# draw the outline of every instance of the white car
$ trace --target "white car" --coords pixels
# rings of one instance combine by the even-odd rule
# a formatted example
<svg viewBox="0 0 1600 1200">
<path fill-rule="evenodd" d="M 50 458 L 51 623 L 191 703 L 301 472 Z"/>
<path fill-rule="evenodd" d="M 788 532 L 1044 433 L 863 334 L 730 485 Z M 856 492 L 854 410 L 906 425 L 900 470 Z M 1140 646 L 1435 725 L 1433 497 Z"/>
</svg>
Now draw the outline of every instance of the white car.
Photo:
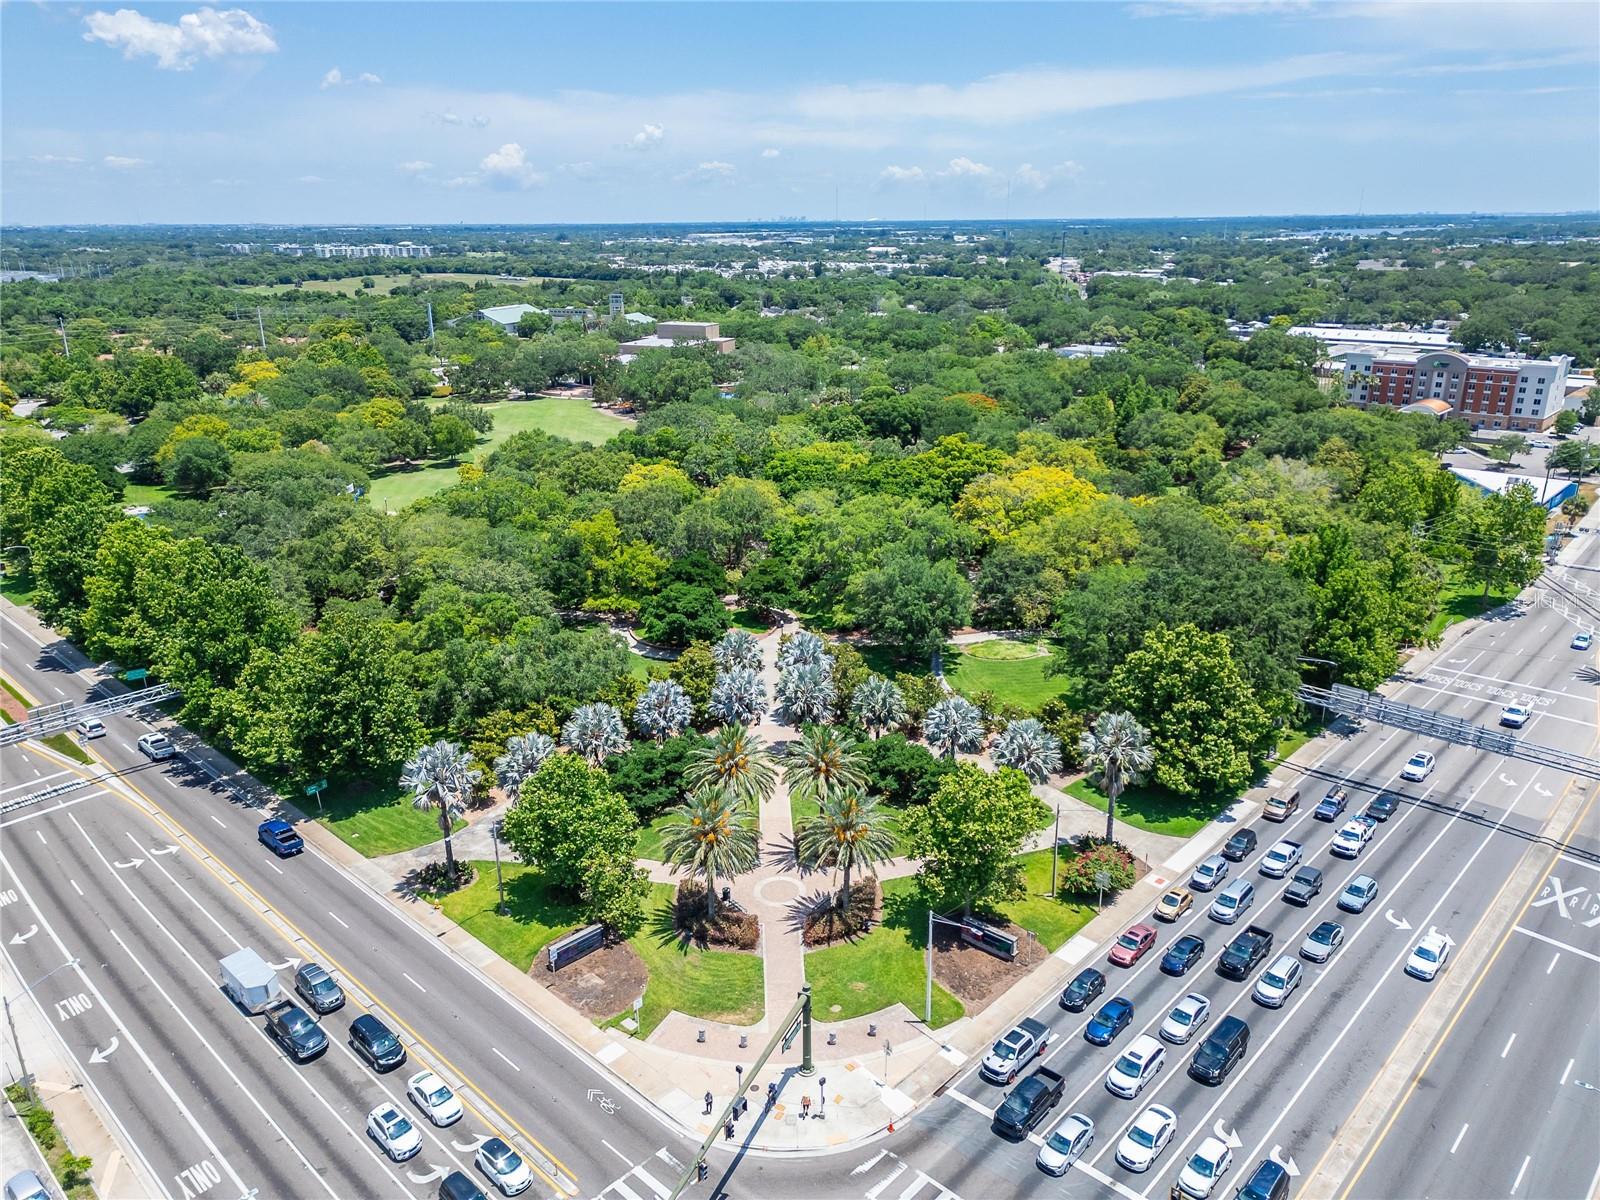
<svg viewBox="0 0 1600 1200">
<path fill-rule="evenodd" d="M 1212 1195 L 1214 1189 L 1232 1164 L 1232 1154 L 1226 1143 L 1215 1137 L 1207 1137 L 1199 1146 L 1180 1173 L 1178 1180 L 1179 1190 L 1186 1196 L 1204 1200 Z"/>
<path fill-rule="evenodd" d="M 1105 1079 L 1106 1090 L 1125 1099 L 1135 1099 L 1142 1090 L 1165 1066 L 1166 1050 L 1156 1038 L 1141 1034 L 1112 1065 Z"/>
<path fill-rule="evenodd" d="M 1253 998 L 1263 1006 L 1277 1008 L 1285 1004 L 1301 980 L 1302 971 L 1299 959 L 1284 953 L 1257 979 L 1253 989 Z"/>
<path fill-rule="evenodd" d="M 1442 970 L 1448 958 L 1452 943 L 1446 936 L 1430 929 L 1413 950 L 1405 965 L 1405 973 L 1419 979 L 1430 981 Z"/>
<path fill-rule="evenodd" d="M 1180 1045 L 1187 1044 L 1208 1019 L 1210 1006 L 1208 998 L 1202 994 L 1190 993 L 1182 998 L 1172 1009 L 1159 1028 L 1158 1033 L 1163 1040 Z"/>
<path fill-rule="evenodd" d="M 367 1122 L 367 1132 L 391 1160 L 398 1162 L 407 1160 L 418 1154 L 421 1148 L 421 1135 L 409 1119 L 392 1104 L 384 1103 L 373 1109 L 369 1114 Z"/>
<path fill-rule="evenodd" d="M 1061 1176 L 1093 1145 L 1095 1134 L 1094 1122 L 1084 1114 L 1072 1113 L 1062 1119 L 1044 1140 L 1036 1159 L 1037 1165 L 1049 1175 Z"/>
<path fill-rule="evenodd" d="M 413 1101 L 435 1126 L 443 1127 L 451 1125 L 460 1120 L 465 1113 L 459 1099 L 442 1079 L 430 1070 L 423 1070 L 410 1077 L 407 1082 L 407 1093 Z"/>
<path fill-rule="evenodd" d="M 1409 781 L 1418 782 L 1424 781 L 1434 768 L 1435 762 L 1434 754 L 1424 751 L 1420 751 L 1412 755 L 1400 772 L 1402 778 Z"/>
<path fill-rule="evenodd" d="M 1301 844 L 1287 840 L 1281 840 L 1270 848 L 1264 856 L 1258 868 L 1260 874 L 1273 878 L 1284 878 L 1300 860 L 1302 849 Z"/>
<path fill-rule="evenodd" d="M 1522 705 L 1516 704 L 1508 704 L 1502 708 L 1499 718 L 1499 725 L 1514 728 L 1522 728 L 1530 718 L 1532 714 L 1530 709 Z"/>
<path fill-rule="evenodd" d="M 107 733 L 106 727 L 102 721 L 97 718 L 89 718 L 77 723 L 76 732 L 80 739 L 87 741 L 105 737 Z"/>
<path fill-rule="evenodd" d="M 1366 822 L 1358 819 L 1353 819 L 1342 826 L 1335 836 L 1330 846 L 1332 854 L 1351 859 L 1357 858 L 1372 835 L 1372 826 Z"/>
<path fill-rule="evenodd" d="M 499 1137 L 491 1137 L 480 1146 L 475 1157 L 475 1163 L 503 1195 L 512 1196 L 527 1190 L 532 1185 L 533 1175 L 527 1164 L 515 1150 Z"/>
<path fill-rule="evenodd" d="M 1326 962 L 1342 943 L 1344 936 L 1344 929 L 1341 924 L 1331 921 L 1323 921 L 1308 934 L 1303 941 L 1299 951 L 1300 955 L 1308 960 L 1320 963 Z"/>
<path fill-rule="evenodd" d="M 1195 867 L 1190 880 L 1190 888 L 1199 891 L 1210 891 L 1217 887 L 1228 875 L 1228 861 L 1218 854 L 1209 856 Z"/>
<path fill-rule="evenodd" d="M 1593 633 L 1585 631 L 1577 633 L 1573 638 L 1570 644 L 1571 648 L 1584 651 L 1589 650 L 1593 642 Z"/>
<path fill-rule="evenodd" d="M 176 753 L 176 748 L 166 736 L 160 733 L 149 733 L 140 737 L 137 742 L 138 750 L 152 761 L 163 761 L 173 758 Z"/>
<path fill-rule="evenodd" d="M 1170 1142 L 1176 1130 L 1177 1116 L 1170 1108 L 1154 1104 L 1145 1109 L 1128 1129 L 1115 1150 L 1115 1158 L 1124 1168 L 1137 1173 L 1147 1171 Z"/>
</svg>

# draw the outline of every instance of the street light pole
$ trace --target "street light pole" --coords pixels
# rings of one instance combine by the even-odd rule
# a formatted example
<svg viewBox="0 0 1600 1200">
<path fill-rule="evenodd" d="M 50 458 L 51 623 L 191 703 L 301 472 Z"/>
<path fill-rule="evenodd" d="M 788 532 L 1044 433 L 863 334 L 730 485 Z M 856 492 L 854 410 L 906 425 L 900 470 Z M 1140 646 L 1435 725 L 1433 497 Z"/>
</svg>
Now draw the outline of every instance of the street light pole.
<svg viewBox="0 0 1600 1200">
<path fill-rule="evenodd" d="M 504 916 L 506 912 L 500 854 L 500 844 L 503 821 L 497 820 L 492 827 L 492 841 L 494 850 L 497 880 L 498 902 L 497 913 Z"/>
<path fill-rule="evenodd" d="M 924 1019 L 925 1025 L 931 1028 L 932 1020 L 933 956 L 933 931 L 935 923 L 961 928 L 963 923 L 936 916 L 930 906 L 928 913 L 926 964 Z"/>
<path fill-rule="evenodd" d="M 1057 874 L 1058 864 L 1060 809 L 1058 804 L 1055 811 L 1054 834 L 1052 846 L 1052 877 L 1051 892 L 1052 898 L 1056 896 L 1058 884 Z"/>
<path fill-rule="evenodd" d="M 18 1079 L 31 1093 L 31 1086 L 26 1082 L 28 1074 L 23 1058 L 17 1031 L 11 1015 L 11 997 L 0 995 L 0 1006 L 3 1006 L 5 1021 L 11 1033 L 19 1073 Z M 17 994 L 17 998 L 30 994 L 33 988 L 37 986 L 61 970 L 77 966 L 80 960 L 76 958 L 71 958 L 37 978 L 22 988 Z"/>
</svg>

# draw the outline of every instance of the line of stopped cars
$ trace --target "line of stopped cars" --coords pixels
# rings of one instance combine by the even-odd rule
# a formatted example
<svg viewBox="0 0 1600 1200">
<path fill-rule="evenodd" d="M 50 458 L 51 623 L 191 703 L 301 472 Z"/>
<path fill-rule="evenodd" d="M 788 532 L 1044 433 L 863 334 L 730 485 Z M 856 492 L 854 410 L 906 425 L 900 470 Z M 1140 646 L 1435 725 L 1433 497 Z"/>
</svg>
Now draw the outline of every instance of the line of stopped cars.
<svg viewBox="0 0 1600 1200">
<path fill-rule="evenodd" d="M 1265 840 L 1254 829 L 1240 829 L 1215 853 L 1195 866 L 1186 885 L 1165 888 L 1149 920 L 1135 923 L 1113 942 L 1106 959 L 1112 968 L 1129 969 L 1158 950 L 1160 927 L 1193 915 L 1201 896 L 1208 897 L 1206 915 L 1232 933 L 1213 966 L 1218 977 L 1247 985 L 1251 1004 L 1268 1011 L 1282 1008 L 1305 980 L 1308 966 L 1329 963 L 1346 939 L 1345 917 L 1365 914 L 1381 892 L 1375 876 L 1359 871 L 1337 886 L 1336 919 L 1320 920 L 1293 946 L 1274 951 L 1275 931 L 1260 922 L 1240 924 L 1270 881 L 1282 882 L 1281 901 L 1304 908 L 1324 892 L 1325 869 L 1305 861 L 1317 853 L 1304 842 L 1283 838 L 1269 844 L 1255 864 L 1256 879 L 1247 878 L 1243 865 Z M 1188 1055 L 1187 1075 L 1205 1085 L 1221 1085 L 1247 1054 L 1252 1034 L 1247 1016 L 1228 1012 L 1240 995 L 1217 1000 L 1185 985 L 1153 1032 L 1135 1035 L 1105 1067 L 1104 1090 L 1122 1100 L 1135 1101 L 1175 1057 Z M 979 1066 L 983 1079 L 1000 1086 L 1015 1085 L 994 1112 L 994 1131 L 1011 1140 L 1022 1140 L 1042 1126 L 1066 1093 L 1065 1064 L 1030 1066 L 1063 1036 L 1040 1019 L 1026 1018 L 1003 1036 Z M 1087 1016 L 1080 1035 L 1090 1047 L 1109 1048 L 1134 1024 L 1135 1002 L 1110 988 L 1106 972 L 1091 966 L 1081 971 L 1059 995 L 1059 1009 Z M 1400 811 L 1401 795 L 1380 791 L 1358 815 L 1349 815 L 1349 790 L 1335 785 L 1316 803 L 1312 818 L 1337 826 L 1324 848 L 1335 861 L 1359 861 L 1383 824 Z M 1177 1137 L 1180 1115 L 1165 1104 L 1149 1103 L 1123 1128 L 1113 1155 L 1118 1166 L 1135 1174 L 1149 1171 Z M 1099 1132 L 1091 1115 L 1070 1111 L 1038 1138 L 1037 1167 L 1060 1177 L 1089 1152 Z M 1207 1136 L 1180 1167 L 1171 1195 L 1208 1200 L 1234 1165 L 1232 1146 Z M 1195 918 L 1160 952 L 1159 971 L 1181 980 L 1206 956 L 1207 944 Z M 1292 1180 L 1284 1166 L 1270 1158 L 1259 1162 L 1233 1194 L 1240 1200 L 1287 1200 Z M 1430 928 L 1404 963 L 1405 974 L 1427 982 L 1443 969 L 1453 944 L 1448 936 Z M 1284 823 L 1300 810 L 1300 792 L 1292 790 L 1269 799 L 1262 816 L 1268 821 Z M 1434 767 L 1433 755 L 1418 751 L 1401 770 L 1405 779 L 1424 780 Z"/>
</svg>

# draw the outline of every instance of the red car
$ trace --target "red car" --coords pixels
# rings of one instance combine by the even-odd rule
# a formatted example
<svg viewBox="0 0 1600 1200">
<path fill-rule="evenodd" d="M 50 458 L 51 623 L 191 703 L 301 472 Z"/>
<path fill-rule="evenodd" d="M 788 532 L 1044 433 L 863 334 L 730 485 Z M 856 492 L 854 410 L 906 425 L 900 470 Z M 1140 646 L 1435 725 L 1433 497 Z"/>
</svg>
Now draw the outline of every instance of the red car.
<svg viewBox="0 0 1600 1200">
<path fill-rule="evenodd" d="M 1157 932 L 1152 926 L 1141 923 L 1129 928 L 1118 940 L 1109 953 L 1109 959 L 1112 964 L 1125 967 L 1131 967 L 1156 944 Z"/>
</svg>

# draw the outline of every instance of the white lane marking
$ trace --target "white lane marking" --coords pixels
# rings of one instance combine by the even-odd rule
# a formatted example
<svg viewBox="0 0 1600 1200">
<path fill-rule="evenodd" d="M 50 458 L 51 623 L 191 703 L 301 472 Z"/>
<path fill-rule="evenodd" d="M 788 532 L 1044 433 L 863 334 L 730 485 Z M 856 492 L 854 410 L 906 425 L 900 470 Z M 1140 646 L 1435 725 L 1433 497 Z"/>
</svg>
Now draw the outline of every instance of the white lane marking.
<svg viewBox="0 0 1600 1200">
<path fill-rule="evenodd" d="M 608 1190 L 614 1190 L 621 1193 L 625 1200 L 645 1200 L 626 1185 L 626 1175 L 611 1184 Z"/>
<path fill-rule="evenodd" d="M 267 865 L 281 875 L 286 873 L 275 863 L 268 860 Z"/>
<path fill-rule="evenodd" d="M 1546 973 L 1547 975 L 1551 974 L 1561 955 L 1559 951 L 1553 956 L 1547 968 Z"/>
<path fill-rule="evenodd" d="M 1513 1183 L 1510 1190 L 1514 1194 L 1518 1189 L 1523 1179 L 1528 1166 L 1531 1162 L 1531 1155 L 1525 1157 Z"/>
<path fill-rule="evenodd" d="M 351 927 L 350 926 L 330 910 L 327 915 L 347 930 Z"/>
<path fill-rule="evenodd" d="M 888 1176 L 865 1194 L 865 1200 L 877 1200 L 880 1194 L 887 1189 L 889 1185 L 908 1169 L 908 1164 L 901 1161 Z"/>
<path fill-rule="evenodd" d="M 1560 1085 L 1565 1085 L 1572 1069 L 1575 1064 L 1575 1058 L 1569 1060 L 1560 1078 Z"/>
<path fill-rule="evenodd" d="M 1500 1056 L 1503 1060 L 1506 1058 L 1518 1035 L 1514 1031 L 1509 1037 L 1504 1047 Z"/>
<path fill-rule="evenodd" d="M 43 643 L 34 637 L 24 629 L 21 625 L 8 615 L 2 618 L 5 624 L 10 625 L 15 631 L 19 633 L 28 641 L 32 643 L 37 647 L 42 647 Z"/>
<path fill-rule="evenodd" d="M 41 830 L 34 830 L 42 845 L 43 844 L 48 845 L 48 842 Z"/>
<path fill-rule="evenodd" d="M 58 687 L 52 684 L 52 689 L 60 696 L 65 697 L 66 693 L 64 692 Z"/>
<path fill-rule="evenodd" d="M 402 971 L 402 975 L 418 989 L 426 994 L 426 988 L 425 988 L 406 972 Z"/>
<path fill-rule="evenodd" d="M 235 948 L 243 948 L 243 943 L 219 921 L 209 907 L 194 896 L 156 857 L 152 856 L 149 861 L 161 873 L 191 902 Z M 137 850 L 145 850 L 136 836 L 130 829 L 124 832 Z"/>
<path fill-rule="evenodd" d="M 134 753 L 133 748 L 126 743 L 126 742 L 119 739 L 118 743 L 124 750 L 130 754 Z"/>
<path fill-rule="evenodd" d="M 1559 857 L 1561 862 L 1581 867 L 1596 872 L 1600 872 L 1600 863 L 1591 862 L 1570 857 L 1564 854 Z"/>
<path fill-rule="evenodd" d="M 223 828 L 227 828 L 226 824 L 213 814 L 208 813 L 207 815 L 218 825 Z"/>
<path fill-rule="evenodd" d="M 81 898 L 84 896 L 84 892 L 74 879 L 69 878 L 69 883 Z"/>
<path fill-rule="evenodd" d="M 1470 1126 L 1464 1123 L 1450 1148 L 1450 1152 L 1453 1156 L 1457 1150 Z"/>
<path fill-rule="evenodd" d="M 67 770 L 56 771 L 48 775 L 40 775 L 36 767 L 31 767 L 39 778 L 34 781 L 27 781 L 6 787 L 0 789 L 0 796 L 28 787 L 33 787 L 38 782 L 59 777 L 71 773 Z"/>
<path fill-rule="evenodd" d="M 1513 927 L 1515 931 L 1560 949 L 1577 954 L 1593 962 L 1600 963 L 1600 954 L 1596 954 L 1571 945 L 1533 930 L 1518 925 Z"/>
<path fill-rule="evenodd" d="M 851 1176 L 856 1176 L 867 1172 L 890 1153 L 886 1150 L 882 1150 L 872 1157 L 855 1167 L 851 1172 Z"/>
<path fill-rule="evenodd" d="M 649 1174 L 643 1165 L 637 1165 L 632 1173 L 643 1181 L 656 1197 L 665 1200 L 671 1194 L 671 1190 Z"/>
<path fill-rule="evenodd" d="M 952 1089 L 946 1094 L 958 1102 L 987 1118 L 993 1118 L 994 1110 L 981 1104 L 976 1100 L 962 1092 Z"/>
<path fill-rule="evenodd" d="M 0 829 L 48 816 L 83 802 L 110 794 L 107 790 L 101 789 L 74 796 L 47 807 L 34 806 L 25 811 L 22 815 L 0 822 Z"/>
<path fill-rule="evenodd" d="M 491 1051 L 504 1062 L 520 1073 L 521 1068 L 496 1048 L 491 1046 Z"/>
<path fill-rule="evenodd" d="M 631 1167 L 633 1165 L 631 1158 L 618 1150 L 610 1143 L 606 1139 L 601 1138 L 602 1144 L 614 1154 L 620 1158 Z"/>
</svg>

